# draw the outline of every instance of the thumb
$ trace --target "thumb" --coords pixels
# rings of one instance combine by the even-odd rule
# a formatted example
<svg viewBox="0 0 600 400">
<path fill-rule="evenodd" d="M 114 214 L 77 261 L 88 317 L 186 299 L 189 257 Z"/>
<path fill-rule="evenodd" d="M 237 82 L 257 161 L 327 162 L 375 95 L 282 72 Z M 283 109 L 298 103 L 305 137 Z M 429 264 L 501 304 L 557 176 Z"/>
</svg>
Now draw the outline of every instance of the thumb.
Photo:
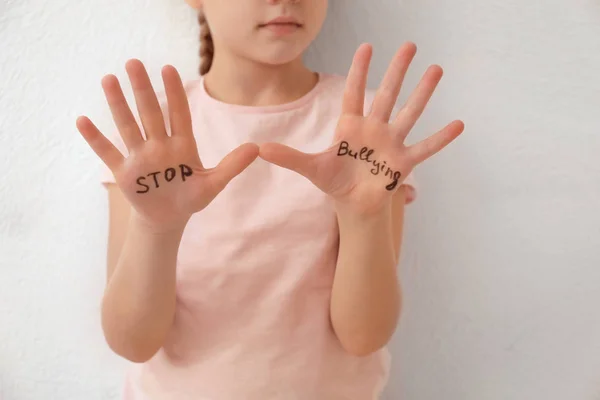
<svg viewBox="0 0 600 400">
<path fill-rule="evenodd" d="M 264 160 L 279 166 L 296 172 L 311 180 L 314 178 L 315 172 L 315 155 L 305 153 L 284 145 L 277 143 L 265 143 L 260 146 L 260 157 Z"/>
<path fill-rule="evenodd" d="M 219 192 L 224 189 L 229 182 L 243 171 L 258 157 L 259 149 L 257 145 L 253 143 L 245 143 L 232 151 L 222 159 L 214 169 L 212 174 L 210 175 L 211 183 L 214 187 L 218 188 Z"/>
</svg>

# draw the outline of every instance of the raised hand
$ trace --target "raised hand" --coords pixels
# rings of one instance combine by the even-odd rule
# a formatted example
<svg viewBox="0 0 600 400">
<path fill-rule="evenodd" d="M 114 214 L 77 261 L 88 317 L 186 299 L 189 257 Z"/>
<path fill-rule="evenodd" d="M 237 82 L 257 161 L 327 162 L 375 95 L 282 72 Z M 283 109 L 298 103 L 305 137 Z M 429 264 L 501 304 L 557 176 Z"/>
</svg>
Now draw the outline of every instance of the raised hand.
<svg viewBox="0 0 600 400">
<path fill-rule="evenodd" d="M 155 229 L 166 230 L 185 225 L 192 214 L 205 208 L 226 186 L 236 176 L 252 163 L 258 155 L 258 146 L 250 143 L 243 144 L 226 156 L 216 167 L 209 169 L 203 167 L 192 130 L 192 123 L 188 101 L 182 81 L 176 69 L 168 65 L 162 68 L 162 76 L 167 97 L 170 127 L 170 137 L 167 131 L 161 108 L 143 64 L 139 60 L 133 59 L 126 62 L 126 68 L 133 90 L 145 137 L 136 121 L 124 96 L 117 78 L 113 75 L 107 75 L 102 80 L 102 86 L 115 123 L 129 153 L 127 158 L 107 139 L 87 117 L 81 116 L 75 121 L 78 130 L 93 150 L 114 174 L 117 184 L 131 204 L 134 210 L 141 218 Z"/>
<path fill-rule="evenodd" d="M 463 132 L 464 124 L 459 120 L 454 121 L 435 134 L 410 147 L 404 144 L 405 139 L 425 108 L 443 74 L 441 67 L 434 65 L 428 69 L 415 90 L 391 123 L 390 119 L 405 75 L 416 52 L 416 46 L 408 41 L 399 49 L 390 65 L 378 90 L 369 113 L 364 116 L 364 103 L 368 71 L 372 52 L 371 46 L 366 44 L 358 48 L 347 78 L 341 115 L 335 133 L 334 145 L 321 153 L 307 154 L 277 143 L 268 143 L 260 146 L 260 157 L 279 166 L 292 170 L 304 176 L 336 201 L 362 213 L 376 212 L 387 202 L 416 165 L 431 157 L 445 147 Z"/>
</svg>

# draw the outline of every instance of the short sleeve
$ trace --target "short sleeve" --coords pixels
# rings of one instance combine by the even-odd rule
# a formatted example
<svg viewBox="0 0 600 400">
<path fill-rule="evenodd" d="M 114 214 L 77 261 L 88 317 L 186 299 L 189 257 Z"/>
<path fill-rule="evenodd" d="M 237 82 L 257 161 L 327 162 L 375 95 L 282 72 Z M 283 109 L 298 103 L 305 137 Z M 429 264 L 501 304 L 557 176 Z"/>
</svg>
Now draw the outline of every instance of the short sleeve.
<svg viewBox="0 0 600 400">
<path fill-rule="evenodd" d="M 418 191 L 417 190 L 417 183 L 416 179 L 414 175 L 414 171 L 412 171 L 405 179 L 402 184 L 401 186 L 405 186 L 406 190 L 406 197 L 405 204 L 409 204 L 411 203 L 416 199 Z"/>
<path fill-rule="evenodd" d="M 405 204 L 409 204 L 413 202 L 417 197 L 417 181 L 414 174 L 414 170 L 405 177 L 401 186 L 405 186 L 406 190 L 406 197 Z M 365 105 L 364 109 L 366 114 L 370 111 L 372 103 L 374 99 L 376 91 L 374 90 L 367 90 L 365 94 Z M 392 114 L 392 118 L 394 118 L 398 110 L 396 106 Z"/>
<path fill-rule="evenodd" d="M 128 156 L 128 151 L 117 129 L 112 129 L 109 134 L 105 134 L 105 135 L 121 153 L 126 157 Z M 99 158 L 99 168 L 100 182 L 104 184 L 112 183 L 116 183 L 115 177 L 110 169 Z"/>
<path fill-rule="evenodd" d="M 104 134 L 122 154 L 126 157 L 128 156 L 128 150 L 118 130 L 113 121 L 112 123 L 111 130 Z M 111 183 L 116 183 L 115 177 L 110 169 L 99 159 L 99 172 L 100 182 L 104 184 Z M 167 132 L 169 132 L 168 107 L 165 90 L 160 91 L 156 91 L 156 95 L 162 110 L 165 123 L 167 128 Z M 142 129 L 141 119 L 139 117 L 135 103 L 128 102 L 138 126 Z"/>
</svg>

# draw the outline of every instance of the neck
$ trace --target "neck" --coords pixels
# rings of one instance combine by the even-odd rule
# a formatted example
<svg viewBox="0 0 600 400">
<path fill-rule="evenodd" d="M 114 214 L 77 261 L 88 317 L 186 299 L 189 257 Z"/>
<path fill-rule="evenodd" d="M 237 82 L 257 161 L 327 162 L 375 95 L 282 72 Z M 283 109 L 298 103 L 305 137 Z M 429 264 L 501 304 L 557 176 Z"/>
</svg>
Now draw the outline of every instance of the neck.
<svg viewBox="0 0 600 400">
<path fill-rule="evenodd" d="M 247 59 L 229 57 L 221 52 L 217 52 L 213 61 L 212 66 L 208 73 L 204 75 L 206 89 L 210 96 L 225 103 L 250 106 L 266 106 L 277 105 L 291 102 L 303 96 L 313 89 L 317 82 L 318 76 L 304 65 L 301 57 L 289 63 L 280 65 L 270 65 L 258 63 Z"/>
</svg>

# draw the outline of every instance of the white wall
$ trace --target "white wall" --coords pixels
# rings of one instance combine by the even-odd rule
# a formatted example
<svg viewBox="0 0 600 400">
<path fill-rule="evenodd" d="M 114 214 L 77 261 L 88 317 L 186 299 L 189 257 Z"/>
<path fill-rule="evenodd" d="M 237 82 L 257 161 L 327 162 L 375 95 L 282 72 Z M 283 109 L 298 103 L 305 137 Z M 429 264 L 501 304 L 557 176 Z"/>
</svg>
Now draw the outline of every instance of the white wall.
<svg viewBox="0 0 600 400">
<path fill-rule="evenodd" d="M 464 135 L 439 155 L 416 169 L 420 184 L 419 201 L 408 209 L 402 268 L 405 304 L 402 322 L 393 343 L 394 369 L 386 399 L 417 400 L 591 400 L 600 398 L 600 160 L 600 2 L 592 0 L 472 0 L 334 1 L 334 12 L 315 48 L 309 53 L 310 64 L 328 71 L 344 73 L 359 42 L 371 41 L 376 49 L 369 85 L 375 88 L 396 48 L 407 39 L 420 47 L 404 88 L 412 89 L 429 63 L 440 63 L 446 75 L 409 141 L 418 141 L 457 117 L 467 122 Z M 102 2 L 6 0 L 0 3 L 0 399 L 5 400 L 79 400 L 116 399 L 125 362 L 114 357 L 103 342 L 99 322 L 99 306 L 103 285 L 107 222 L 105 192 L 97 180 L 97 160 L 75 130 L 75 117 L 85 113 L 103 129 L 111 129 L 112 123 L 99 83 L 105 73 L 115 73 L 129 92 L 123 64 L 130 56 L 144 60 L 155 85 L 161 85 L 160 68 L 167 63 L 175 65 L 186 79 L 196 75 L 196 20 L 183 1 L 106 0 Z"/>
</svg>

